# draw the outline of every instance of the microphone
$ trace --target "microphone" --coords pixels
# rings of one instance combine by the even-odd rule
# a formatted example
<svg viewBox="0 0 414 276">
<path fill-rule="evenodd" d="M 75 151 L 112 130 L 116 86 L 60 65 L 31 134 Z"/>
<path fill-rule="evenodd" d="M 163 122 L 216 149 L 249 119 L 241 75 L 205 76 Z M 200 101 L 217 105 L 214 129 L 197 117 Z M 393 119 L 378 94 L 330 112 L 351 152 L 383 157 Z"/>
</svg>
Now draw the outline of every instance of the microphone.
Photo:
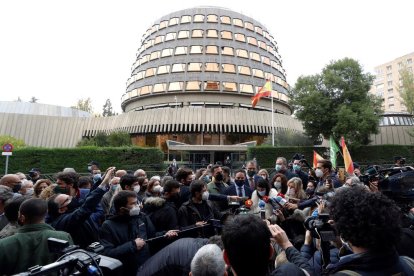
<svg viewBox="0 0 414 276">
<path fill-rule="evenodd" d="M 284 197 L 278 196 L 276 197 L 270 198 L 269 201 L 273 208 L 276 209 L 283 208 L 283 206 L 287 203 L 286 199 L 282 198 Z"/>
<path fill-rule="evenodd" d="M 260 199 L 258 205 L 260 209 L 261 220 L 262 219 L 266 219 L 265 214 L 265 209 L 264 209 L 266 205 L 265 201 L 261 200 Z"/>
</svg>

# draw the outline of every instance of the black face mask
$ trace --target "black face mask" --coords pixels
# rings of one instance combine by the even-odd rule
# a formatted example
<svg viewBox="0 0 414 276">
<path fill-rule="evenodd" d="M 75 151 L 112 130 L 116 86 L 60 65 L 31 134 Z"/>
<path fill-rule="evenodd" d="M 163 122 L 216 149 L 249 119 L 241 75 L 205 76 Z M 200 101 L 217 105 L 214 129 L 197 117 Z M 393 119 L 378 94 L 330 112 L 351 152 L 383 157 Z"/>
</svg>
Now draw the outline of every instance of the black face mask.
<svg viewBox="0 0 414 276">
<path fill-rule="evenodd" d="M 235 184 L 240 187 L 244 185 L 245 181 L 243 180 L 235 180 Z"/>
<path fill-rule="evenodd" d="M 20 183 L 18 184 L 13 186 L 12 190 L 15 194 L 16 193 L 21 189 L 22 184 Z"/>
<path fill-rule="evenodd" d="M 179 193 L 175 193 L 171 195 L 169 199 L 173 202 L 176 202 L 180 200 L 180 196 Z"/>
<path fill-rule="evenodd" d="M 253 177 L 256 173 L 256 171 L 248 170 L 247 173 L 249 177 Z"/>
<path fill-rule="evenodd" d="M 82 205 L 77 201 L 79 200 L 73 199 L 72 199 L 70 203 L 67 205 L 67 209 L 68 208 L 66 212 L 68 213 L 72 212 L 76 209 L 80 207 Z"/>
<path fill-rule="evenodd" d="M 224 177 L 222 173 L 218 173 L 215 177 L 216 181 L 220 182 L 223 181 Z"/>
</svg>

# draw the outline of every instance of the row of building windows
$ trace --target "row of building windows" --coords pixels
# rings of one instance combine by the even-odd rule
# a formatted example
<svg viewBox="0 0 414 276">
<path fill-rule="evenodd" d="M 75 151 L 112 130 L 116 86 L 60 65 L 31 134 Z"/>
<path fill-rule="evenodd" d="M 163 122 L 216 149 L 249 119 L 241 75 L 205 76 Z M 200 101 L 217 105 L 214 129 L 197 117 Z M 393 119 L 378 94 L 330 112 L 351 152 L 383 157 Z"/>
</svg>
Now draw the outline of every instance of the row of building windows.
<svg viewBox="0 0 414 276">
<path fill-rule="evenodd" d="M 141 54 L 141 52 L 161 43 L 176 40 L 192 38 L 219 38 L 225 40 L 234 40 L 239 42 L 246 43 L 250 44 L 250 45 L 259 47 L 264 50 L 270 52 L 271 54 L 280 58 L 278 52 L 271 46 L 266 44 L 264 41 L 258 40 L 254 37 L 248 36 L 242 33 L 233 33 L 229 31 L 220 31 L 213 29 L 204 30 L 200 29 L 193 29 L 191 30 L 183 30 L 176 32 L 172 32 L 162 35 L 157 36 L 153 39 L 148 40 L 142 45 L 138 51 L 137 55 Z"/>
<path fill-rule="evenodd" d="M 218 46 L 212 45 L 208 45 L 203 47 L 202 45 L 194 45 L 190 46 L 178 46 L 174 48 L 166 48 L 162 50 L 152 52 L 152 53 L 143 56 L 134 62 L 132 66 L 132 72 L 138 67 L 150 61 L 156 60 L 162 58 L 174 56 L 178 56 L 190 54 L 191 55 L 198 55 L 202 54 L 211 55 L 219 55 L 233 57 L 235 56 L 240 58 L 249 59 L 253 61 L 259 62 L 272 67 L 280 72 L 285 73 L 284 69 L 280 64 L 275 61 L 270 59 L 269 57 L 263 56 L 255 52 L 250 52 L 244 49 L 235 49 L 231 47 L 224 46 L 219 48 Z"/>
<path fill-rule="evenodd" d="M 144 86 L 133 90 L 127 93 L 122 96 L 122 101 L 129 99 L 134 97 L 147 95 L 153 93 L 172 92 L 195 91 L 219 91 L 236 92 L 240 91 L 242 93 L 253 94 L 257 91 L 259 91 L 261 87 L 254 86 L 250 84 L 238 84 L 234 82 L 204 81 L 189 81 L 185 82 L 181 81 L 177 81 L 179 82 L 161 83 L 150 85 Z M 272 95 L 273 97 L 286 102 L 288 101 L 288 97 L 284 94 L 276 91 L 272 91 Z"/>
<path fill-rule="evenodd" d="M 170 18 L 169 20 L 164 20 L 159 23 L 154 25 L 146 31 L 143 37 L 144 40 L 150 35 L 160 30 L 180 24 L 199 23 L 205 23 L 203 22 L 212 23 L 220 23 L 226 25 L 233 25 L 237 27 L 244 28 L 248 30 L 256 33 L 264 37 L 275 44 L 273 37 L 269 33 L 258 26 L 254 26 L 253 23 L 237 18 L 232 18 L 228 16 L 218 16 L 213 14 L 205 15 L 199 14 L 193 15 L 195 16 L 185 15 L 181 16 L 181 18 L 177 17 Z"/>
<path fill-rule="evenodd" d="M 158 67 L 152 67 L 145 70 L 139 72 L 128 79 L 127 84 L 127 88 L 131 84 L 142 79 L 148 78 L 157 75 L 161 75 L 173 73 L 188 72 L 211 72 L 235 74 L 257 77 L 258 78 L 271 80 L 272 82 L 277 83 L 286 88 L 288 88 L 287 82 L 279 77 L 271 73 L 263 71 L 263 70 L 246 66 L 225 63 L 221 64 L 213 62 L 208 62 L 204 63 L 200 62 L 190 62 L 188 63 L 177 63 L 170 65 L 162 65 Z"/>
<path fill-rule="evenodd" d="M 410 126 L 414 125 L 414 119 L 411 117 L 399 117 L 395 116 L 393 117 L 382 117 L 380 121 L 380 126 L 399 125 L 410 125 Z"/>
</svg>

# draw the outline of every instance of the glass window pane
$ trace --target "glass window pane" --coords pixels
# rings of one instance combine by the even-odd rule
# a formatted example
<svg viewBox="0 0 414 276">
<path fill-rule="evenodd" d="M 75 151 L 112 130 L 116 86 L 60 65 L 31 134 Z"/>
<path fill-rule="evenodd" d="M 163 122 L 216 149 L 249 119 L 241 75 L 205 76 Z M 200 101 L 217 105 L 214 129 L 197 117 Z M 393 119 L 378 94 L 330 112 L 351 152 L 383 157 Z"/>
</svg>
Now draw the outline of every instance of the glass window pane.
<svg viewBox="0 0 414 276">
<path fill-rule="evenodd" d="M 183 82 L 171 82 L 169 86 L 169 89 L 167 90 L 172 91 L 182 91 L 183 89 Z"/>
<path fill-rule="evenodd" d="M 177 48 L 176 46 L 175 55 L 183 55 L 187 54 L 187 47 L 185 46 L 178 46 Z"/>
<path fill-rule="evenodd" d="M 183 15 L 181 18 L 181 24 L 188 23 L 192 22 L 191 21 L 191 16 L 189 15 Z"/>
<path fill-rule="evenodd" d="M 169 26 L 177 25 L 179 21 L 178 17 L 174 17 L 176 18 L 171 18 L 169 22 Z"/>
<path fill-rule="evenodd" d="M 258 69 L 253 69 L 253 74 L 255 77 L 264 78 L 264 74 L 262 70 Z"/>
<path fill-rule="evenodd" d="M 216 81 L 206 81 L 204 84 L 204 90 L 207 91 L 219 91 L 220 89 L 220 82 Z"/>
<path fill-rule="evenodd" d="M 155 45 L 163 42 L 164 40 L 164 36 L 162 35 L 158 36 L 155 38 L 154 45 L 155 43 Z"/>
<path fill-rule="evenodd" d="M 176 36 L 176 33 L 174 32 L 170 33 L 167 33 L 165 39 L 165 41 L 175 40 Z"/>
<path fill-rule="evenodd" d="M 206 63 L 205 66 L 205 71 L 208 72 L 219 72 L 219 64 L 217 63 Z"/>
<path fill-rule="evenodd" d="M 256 38 L 252 37 L 247 37 L 247 39 L 248 43 L 252 45 L 257 46 L 257 42 Z"/>
<path fill-rule="evenodd" d="M 258 53 L 250 52 L 250 58 L 253 60 L 259 61 L 260 62 L 261 61 L 260 56 Z"/>
<path fill-rule="evenodd" d="M 153 88 L 153 93 L 165 92 L 166 90 L 166 83 L 161 83 L 159 84 L 155 84 Z"/>
<path fill-rule="evenodd" d="M 244 58 L 248 58 L 248 54 L 246 50 L 242 49 L 237 49 L 236 52 L 237 56 L 240 57 Z"/>
<path fill-rule="evenodd" d="M 181 63 L 177 63 L 179 64 L 173 64 L 172 70 L 170 71 L 175 72 L 184 72 L 185 70 L 185 64 Z"/>
<path fill-rule="evenodd" d="M 246 75 L 251 75 L 251 71 L 249 67 L 245 66 L 238 66 L 238 70 L 239 74 Z"/>
<path fill-rule="evenodd" d="M 256 32 L 261 35 L 263 34 L 263 30 L 259 27 L 256 26 L 255 29 Z"/>
<path fill-rule="evenodd" d="M 243 27 L 243 21 L 240 19 L 234 18 L 233 20 L 233 24 L 236 26 L 241 27 Z"/>
<path fill-rule="evenodd" d="M 161 57 L 163 57 L 172 56 L 173 50 L 172 48 L 165 48 L 167 49 L 163 49 L 161 53 Z"/>
<path fill-rule="evenodd" d="M 390 121 L 390 123 L 391 125 L 395 125 L 394 118 L 395 117 L 389 117 Z"/>
<path fill-rule="evenodd" d="M 138 80 L 142 79 L 144 76 L 144 71 L 141 71 L 136 74 L 136 78 L 134 79 Z"/>
<path fill-rule="evenodd" d="M 196 15 L 194 15 L 194 19 L 193 22 L 204 22 L 204 15 L 198 14 Z"/>
<path fill-rule="evenodd" d="M 240 84 L 240 92 L 252 94 L 254 93 L 253 90 L 253 86 L 248 84 Z"/>
<path fill-rule="evenodd" d="M 146 55 L 142 57 L 141 65 L 149 61 L 150 55 Z"/>
<path fill-rule="evenodd" d="M 160 51 L 154 51 L 156 52 L 152 52 L 150 58 L 150 60 L 158 59 L 160 56 Z"/>
<path fill-rule="evenodd" d="M 221 23 L 224 24 L 231 24 L 231 20 L 230 17 L 226 16 L 221 16 L 220 19 Z"/>
<path fill-rule="evenodd" d="M 192 38 L 202 38 L 203 36 L 203 32 L 204 32 L 203 30 L 195 29 L 196 30 L 192 30 Z"/>
<path fill-rule="evenodd" d="M 140 96 L 145 95 L 151 93 L 152 85 L 148 85 L 150 86 L 145 86 L 141 88 L 140 95 Z"/>
<path fill-rule="evenodd" d="M 227 39 L 231 40 L 232 38 L 232 33 L 229 31 L 222 31 L 221 34 L 221 38 L 223 39 Z"/>
<path fill-rule="evenodd" d="M 260 48 L 266 51 L 267 50 L 267 46 L 265 42 L 261 41 L 258 41 L 258 44 Z"/>
<path fill-rule="evenodd" d="M 145 76 L 146 78 L 149 77 L 154 76 L 155 74 L 155 69 L 157 68 L 149 68 L 147 69 L 146 70 Z"/>
<path fill-rule="evenodd" d="M 262 57 L 262 62 L 265 64 L 270 66 L 270 59 L 268 57 L 262 56 L 261 59 Z"/>
<path fill-rule="evenodd" d="M 159 27 L 159 26 L 160 25 L 156 24 L 152 26 L 151 30 L 151 34 L 157 31 Z"/>
<path fill-rule="evenodd" d="M 207 15 L 207 22 L 215 23 L 218 22 L 218 16 L 213 14 L 209 14 L 211 15 Z"/>
<path fill-rule="evenodd" d="M 245 28 L 249 30 L 254 31 L 254 28 L 253 24 L 249 22 L 245 22 Z"/>
<path fill-rule="evenodd" d="M 234 52 L 233 48 L 229 47 L 225 47 L 227 46 L 223 47 L 222 46 L 221 51 L 222 55 L 225 55 L 234 56 Z"/>
<path fill-rule="evenodd" d="M 216 54 L 217 56 L 218 52 L 218 46 L 209 45 L 207 46 L 206 47 L 206 54 Z"/>
<path fill-rule="evenodd" d="M 233 64 L 222 64 L 222 69 L 223 73 L 236 73 L 235 65 Z"/>
<path fill-rule="evenodd" d="M 179 31 L 178 35 L 178 39 L 189 38 L 189 31 L 187 30 L 182 30 L 184 31 Z"/>
<path fill-rule="evenodd" d="M 186 84 L 186 90 L 189 91 L 200 91 L 201 89 L 201 81 L 188 81 Z"/>
<path fill-rule="evenodd" d="M 190 54 L 201 54 L 203 51 L 203 46 L 193 45 L 192 47 L 191 45 Z"/>
<path fill-rule="evenodd" d="M 202 64 L 203 63 L 188 63 L 187 71 L 190 72 L 201 72 Z"/>
<path fill-rule="evenodd" d="M 226 91 L 237 91 L 237 84 L 233 82 L 223 82 L 223 90 Z"/>
<path fill-rule="evenodd" d="M 161 22 L 160 23 L 159 30 L 160 30 L 167 27 L 168 25 L 168 21 L 166 20 Z"/>
<path fill-rule="evenodd" d="M 217 30 L 214 30 L 211 29 L 207 30 L 207 37 L 210 38 L 218 38 L 218 34 Z"/>
<path fill-rule="evenodd" d="M 245 38 L 244 34 L 236 33 L 235 36 L 236 41 L 244 42 L 246 41 Z"/>
<path fill-rule="evenodd" d="M 163 65 L 159 67 L 158 70 L 157 74 L 159 75 L 161 74 L 165 74 L 169 73 L 170 69 L 170 65 Z"/>
</svg>

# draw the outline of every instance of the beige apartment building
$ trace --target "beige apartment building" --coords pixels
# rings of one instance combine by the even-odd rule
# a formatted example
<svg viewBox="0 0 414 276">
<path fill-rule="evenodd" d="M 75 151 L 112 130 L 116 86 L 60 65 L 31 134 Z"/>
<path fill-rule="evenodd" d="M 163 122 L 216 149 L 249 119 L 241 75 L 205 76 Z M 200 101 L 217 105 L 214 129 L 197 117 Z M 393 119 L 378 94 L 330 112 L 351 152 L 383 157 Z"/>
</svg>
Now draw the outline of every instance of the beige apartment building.
<svg viewBox="0 0 414 276">
<path fill-rule="evenodd" d="M 399 71 L 406 66 L 408 70 L 412 71 L 414 56 L 414 52 L 397 58 L 391 61 L 381 65 L 375 67 L 375 79 L 370 91 L 371 93 L 380 97 L 384 100 L 382 105 L 385 112 L 406 112 L 407 110 L 403 103 L 399 92 L 402 87 L 402 81 L 400 80 L 400 76 Z"/>
</svg>

